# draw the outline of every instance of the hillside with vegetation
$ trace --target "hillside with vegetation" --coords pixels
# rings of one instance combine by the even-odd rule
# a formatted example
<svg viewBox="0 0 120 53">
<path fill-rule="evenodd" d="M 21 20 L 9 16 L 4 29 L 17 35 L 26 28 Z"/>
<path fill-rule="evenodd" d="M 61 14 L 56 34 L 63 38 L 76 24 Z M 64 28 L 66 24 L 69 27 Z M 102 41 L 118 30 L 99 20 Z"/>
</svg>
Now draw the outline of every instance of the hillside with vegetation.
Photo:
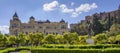
<svg viewBox="0 0 120 53">
<path fill-rule="evenodd" d="M 93 14 L 92 16 L 88 16 L 88 18 L 86 15 L 86 20 L 82 21 L 82 22 L 75 24 L 74 29 L 71 30 L 71 32 L 76 32 L 80 35 L 87 35 L 88 33 L 88 32 L 87 29 L 88 31 L 87 26 L 88 26 L 87 21 L 91 21 L 90 22 L 92 26 L 91 29 L 92 27 L 92 33 L 91 31 L 92 35 L 95 35 L 101 33 L 106 33 L 110 35 L 116 35 L 120 33 L 120 9 L 117 9 L 119 10 L 109 12 L 97 13 Z M 90 18 L 92 19 L 87 19 Z"/>
</svg>

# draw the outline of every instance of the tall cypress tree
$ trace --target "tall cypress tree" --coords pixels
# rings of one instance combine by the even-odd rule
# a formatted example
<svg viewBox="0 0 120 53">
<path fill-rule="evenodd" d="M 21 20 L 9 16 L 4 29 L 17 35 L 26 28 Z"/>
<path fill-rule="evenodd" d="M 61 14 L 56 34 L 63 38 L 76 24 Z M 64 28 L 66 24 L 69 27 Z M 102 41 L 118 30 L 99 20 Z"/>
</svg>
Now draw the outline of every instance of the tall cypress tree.
<svg viewBox="0 0 120 53">
<path fill-rule="evenodd" d="M 107 28 L 108 31 L 110 31 L 111 21 L 110 14 L 109 12 L 108 17 Z"/>
</svg>

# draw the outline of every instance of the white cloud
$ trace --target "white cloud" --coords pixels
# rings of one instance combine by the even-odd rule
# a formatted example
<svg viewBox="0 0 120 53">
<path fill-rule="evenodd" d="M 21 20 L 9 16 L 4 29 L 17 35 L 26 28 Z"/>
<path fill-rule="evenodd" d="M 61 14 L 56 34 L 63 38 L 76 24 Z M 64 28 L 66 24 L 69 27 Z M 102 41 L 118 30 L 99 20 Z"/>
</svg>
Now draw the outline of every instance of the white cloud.
<svg viewBox="0 0 120 53">
<path fill-rule="evenodd" d="M 76 17 L 80 15 L 78 14 L 81 14 L 83 12 L 89 12 L 89 11 L 98 7 L 96 4 L 97 3 L 92 3 L 91 5 L 87 3 L 85 4 L 81 4 L 79 7 L 75 8 L 73 14 L 72 12 L 72 17 Z"/>
<path fill-rule="evenodd" d="M 9 32 L 9 26 L 0 26 L 0 32 L 4 34 L 8 34 Z"/>
<path fill-rule="evenodd" d="M 72 9 L 66 8 L 68 7 L 64 4 L 61 4 L 60 7 L 62 12 L 65 13 L 70 13 L 74 11 L 74 9 Z"/>
<path fill-rule="evenodd" d="M 96 3 L 94 3 L 91 5 L 87 3 L 85 4 L 81 4 L 79 7 L 75 8 L 75 11 L 78 12 L 88 12 L 93 9 L 97 8 L 97 7 Z"/>
<path fill-rule="evenodd" d="M 93 3 L 91 6 L 91 8 L 94 8 L 92 9 L 99 7 L 95 4 L 97 3 Z"/>
<path fill-rule="evenodd" d="M 75 8 L 67 8 L 69 7 L 65 4 L 61 4 L 57 2 L 59 1 L 52 1 L 54 2 L 44 4 L 43 7 L 44 11 L 52 11 L 56 9 L 56 10 L 60 9 L 60 12 L 64 13 L 68 13 L 71 14 L 71 17 L 78 17 L 81 13 L 85 12 L 89 12 L 89 11 L 94 9 L 98 7 L 96 4 L 97 3 L 87 4 L 89 3 L 82 4 Z M 71 2 L 71 6 L 72 6 L 76 3 L 73 2 Z"/>
<path fill-rule="evenodd" d="M 73 12 L 71 16 L 72 17 L 78 17 L 80 15 L 78 14 L 79 13 Z"/>
<path fill-rule="evenodd" d="M 43 10 L 48 11 L 52 11 L 56 9 L 56 6 L 57 8 L 59 4 L 58 1 L 54 1 L 50 3 L 45 3 L 43 6 Z"/>
<path fill-rule="evenodd" d="M 74 6 L 75 3 L 73 2 L 71 2 L 71 6 Z"/>
</svg>

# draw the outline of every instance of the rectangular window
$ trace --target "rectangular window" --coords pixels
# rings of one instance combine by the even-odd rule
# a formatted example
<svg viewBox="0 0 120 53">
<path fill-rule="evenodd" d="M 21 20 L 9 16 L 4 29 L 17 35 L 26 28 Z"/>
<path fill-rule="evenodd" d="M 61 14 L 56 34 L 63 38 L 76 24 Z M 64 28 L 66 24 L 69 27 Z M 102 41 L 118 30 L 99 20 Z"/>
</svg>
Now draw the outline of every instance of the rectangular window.
<svg viewBox="0 0 120 53">
<path fill-rule="evenodd" d="M 63 25 L 62 24 L 61 29 L 65 29 L 67 28 Z"/>
<path fill-rule="evenodd" d="M 21 27 L 24 28 L 26 28 L 26 26 Z"/>
<path fill-rule="evenodd" d="M 33 28 L 30 26 L 26 27 L 29 28 Z"/>
</svg>

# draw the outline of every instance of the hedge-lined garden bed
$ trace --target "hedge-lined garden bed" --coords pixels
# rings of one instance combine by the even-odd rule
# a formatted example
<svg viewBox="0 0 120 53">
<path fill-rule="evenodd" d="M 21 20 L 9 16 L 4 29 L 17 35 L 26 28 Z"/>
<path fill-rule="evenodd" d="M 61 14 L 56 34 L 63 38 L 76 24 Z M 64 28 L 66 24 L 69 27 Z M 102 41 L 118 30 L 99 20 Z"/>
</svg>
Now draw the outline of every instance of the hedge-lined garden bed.
<svg viewBox="0 0 120 53">
<path fill-rule="evenodd" d="M 34 53 L 120 53 L 120 47 L 119 49 L 117 48 L 115 49 L 32 49 L 31 52 Z"/>
<path fill-rule="evenodd" d="M 31 50 L 31 53 L 120 53 L 120 45 L 118 44 L 119 45 L 115 44 L 112 44 L 108 45 L 110 44 L 102 45 L 66 45 L 62 44 L 64 45 L 60 44 L 44 44 L 46 45 L 38 46 L 24 46 L 16 48 L 9 48 L 1 50 L 0 49 L 0 53 L 7 53 L 13 51 L 13 52 L 16 51 L 24 53 L 24 52 L 28 52 L 29 51 L 30 52 Z"/>
<path fill-rule="evenodd" d="M 19 52 L 24 53 L 22 52 L 30 51 L 30 49 L 28 48 L 5 48 L 7 49 L 0 50 L 0 53 L 4 53 L 15 52 Z"/>
<path fill-rule="evenodd" d="M 118 44 L 119 45 L 115 44 L 111 44 L 101 45 L 61 45 L 51 44 L 50 44 L 43 45 L 43 48 L 37 48 L 31 49 L 31 52 L 34 53 L 120 53 L 120 45 Z"/>
<path fill-rule="evenodd" d="M 16 48 L 7 48 L 3 50 L 0 50 L 0 53 L 7 53 L 11 51 L 15 51 Z"/>
<path fill-rule="evenodd" d="M 112 48 L 120 48 L 120 45 L 118 44 L 112 44 L 100 45 L 58 45 L 54 44 L 48 45 L 50 44 L 46 44 L 42 46 L 45 48 L 68 48 L 72 49 L 76 48 L 83 49 L 88 49 L 92 48 L 95 49 L 99 49 Z"/>
</svg>

